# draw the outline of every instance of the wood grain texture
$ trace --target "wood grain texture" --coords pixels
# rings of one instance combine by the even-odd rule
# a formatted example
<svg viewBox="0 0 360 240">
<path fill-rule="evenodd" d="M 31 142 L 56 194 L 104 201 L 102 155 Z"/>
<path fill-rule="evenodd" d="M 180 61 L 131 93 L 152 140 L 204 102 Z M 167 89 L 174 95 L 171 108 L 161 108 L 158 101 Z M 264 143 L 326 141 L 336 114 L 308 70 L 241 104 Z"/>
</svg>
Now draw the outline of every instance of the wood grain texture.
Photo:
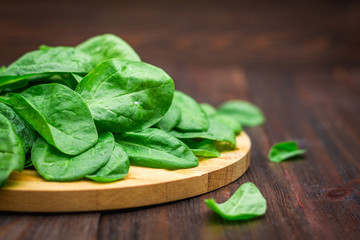
<svg viewBox="0 0 360 240">
<path fill-rule="evenodd" d="M 360 175 L 359 171 L 360 147 L 360 53 L 360 5 L 359 1 L 228 1 L 199 0 L 195 1 L 92 1 L 5 1 L 0 2 L 0 65 L 7 65 L 24 53 L 37 48 L 40 44 L 57 45 L 75 45 L 93 35 L 109 32 L 119 35 L 129 42 L 145 61 L 161 67 L 174 79 L 176 88 L 189 94 L 197 100 L 218 106 L 224 101 L 232 99 L 245 99 L 258 105 L 265 113 L 268 121 L 262 126 L 245 130 L 252 140 L 250 169 L 240 179 L 215 191 L 189 199 L 153 206 L 97 213 L 59 214 L 0 213 L 0 239 L 157 239 L 271 239 L 358 239 L 360 235 Z M 240 185 L 248 181 L 255 183 L 269 203 L 266 216 L 249 221 L 230 222 L 222 219 L 211 211 L 204 203 L 203 199 L 214 198 L 218 202 L 225 202 Z M 303 157 L 278 164 L 268 162 L 267 156 L 270 146 L 277 142 L 292 139 L 298 141 L 300 146 L 306 148 L 307 152 Z"/>
<path fill-rule="evenodd" d="M 145 206 L 174 201 L 200 195 L 224 186 L 238 179 L 249 168 L 251 143 L 247 134 L 243 132 L 236 138 L 236 150 L 221 152 L 221 157 L 201 160 L 198 167 L 188 169 L 170 170 L 131 166 L 129 173 L 123 180 L 110 183 L 98 183 L 88 180 L 69 182 L 50 182 L 45 180 L 34 170 L 25 170 L 21 173 L 13 172 L 0 192 L 0 210 L 5 211 L 30 212 L 75 212 L 88 211 L 111 210 Z"/>
</svg>

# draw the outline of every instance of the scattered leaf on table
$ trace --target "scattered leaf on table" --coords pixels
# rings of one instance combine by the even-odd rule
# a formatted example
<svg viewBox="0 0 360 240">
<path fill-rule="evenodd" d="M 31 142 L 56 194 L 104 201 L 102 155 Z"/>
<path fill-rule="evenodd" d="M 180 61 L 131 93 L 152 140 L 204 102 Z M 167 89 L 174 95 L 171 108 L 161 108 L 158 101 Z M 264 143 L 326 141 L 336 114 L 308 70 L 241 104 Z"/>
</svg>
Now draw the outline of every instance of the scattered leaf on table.
<svg viewBox="0 0 360 240">
<path fill-rule="evenodd" d="M 252 182 L 247 182 L 240 186 L 232 196 L 225 202 L 221 204 L 216 203 L 214 199 L 206 199 L 205 202 L 209 207 L 211 209 L 222 217 L 228 220 L 245 220 L 260 216 L 265 214 L 267 206 L 266 205 L 266 201 L 257 187 Z"/>
<path fill-rule="evenodd" d="M 286 141 L 288 142 L 283 142 L 273 145 L 269 152 L 268 157 L 270 161 L 275 162 L 280 162 L 287 159 L 300 155 L 306 152 L 307 151 L 303 149 L 299 149 L 296 142 L 294 141 Z"/>
</svg>

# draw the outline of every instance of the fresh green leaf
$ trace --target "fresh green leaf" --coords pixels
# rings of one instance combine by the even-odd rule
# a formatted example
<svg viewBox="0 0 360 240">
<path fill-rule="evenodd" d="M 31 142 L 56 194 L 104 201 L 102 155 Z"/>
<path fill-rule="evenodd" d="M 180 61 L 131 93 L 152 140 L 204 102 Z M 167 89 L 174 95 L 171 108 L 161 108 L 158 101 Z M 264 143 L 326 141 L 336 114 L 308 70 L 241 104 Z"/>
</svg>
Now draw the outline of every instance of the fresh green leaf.
<svg viewBox="0 0 360 240">
<path fill-rule="evenodd" d="M 262 124 L 265 122 L 265 118 L 261 110 L 256 106 L 248 102 L 244 101 L 236 100 L 232 100 L 234 101 L 229 101 L 225 103 L 219 108 L 218 113 L 221 114 L 227 115 L 235 119 L 244 126 L 249 127 L 254 127 Z"/>
<path fill-rule="evenodd" d="M 205 113 L 200 106 L 194 99 L 187 95 L 179 91 L 175 91 L 173 102 L 180 108 L 181 114 L 181 118 L 179 122 L 176 126 L 176 129 L 183 131 L 206 131 L 209 126 L 209 122 L 207 117 Z"/>
<path fill-rule="evenodd" d="M 28 123 L 23 119 L 9 106 L 3 103 L 0 103 L 0 113 L 4 116 L 11 122 L 14 129 L 17 134 L 22 140 L 25 152 L 26 152 L 30 149 L 34 142 L 36 137 L 36 133 Z"/>
<path fill-rule="evenodd" d="M 126 60 L 112 59 L 101 63 L 92 71 L 81 80 L 76 89 L 88 105 L 98 128 L 117 133 L 144 129 L 153 125 L 163 117 L 170 107 L 174 91 L 174 84 L 171 78 L 162 70 L 154 66 L 145 63 Z"/>
<path fill-rule="evenodd" d="M 13 170 L 21 171 L 24 168 L 25 154 L 22 141 L 17 134 L 10 121 L 4 116 L 0 113 L 0 187 L 2 186 L 9 176 Z"/>
<path fill-rule="evenodd" d="M 169 134 L 174 136 L 177 138 L 182 139 L 197 138 L 204 139 L 208 139 L 216 141 L 229 143 L 232 147 L 235 147 L 236 142 L 236 138 L 234 133 L 233 130 L 222 124 L 217 121 L 216 119 L 210 118 L 209 123 L 209 127 L 207 131 L 201 132 L 182 132 L 174 130 L 169 132 Z"/>
<path fill-rule="evenodd" d="M 134 165 L 155 168 L 176 169 L 185 168 L 189 168 L 198 166 L 198 160 L 189 148 L 181 141 L 159 129 L 153 128 L 149 128 L 138 132 L 129 132 L 122 134 L 115 135 L 116 142 L 120 143 L 123 148 L 128 155 L 130 160 L 130 163 Z"/>
<path fill-rule="evenodd" d="M 1 66 L 0 69 L 0 74 L 4 72 L 6 70 L 6 66 Z"/>
<path fill-rule="evenodd" d="M 205 202 L 208 206 L 211 209 L 223 218 L 230 220 L 245 220 L 264 215 L 266 211 L 266 201 L 257 187 L 252 182 L 247 182 L 240 186 L 232 196 L 231 196 L 229 200 L 221 204 L 216 203 L 214 199 L 206 199 Z"/>
<path fill-rule="evenodd" d="M 218 122 L 229 128 L 233 130 L 235 134 L 239 134 L 242 130 L 242 127 L 240 123 L 233 118 L 227 115 L 219 114 L 215 114 L 211 117 L 214 119 Z"/>
<path fill-rule="evenodd" d="M 31 155 L 31 160 L 39 173 L 44 179 L 52 181 L 74 181 L 82 178 L 97 171 L 105 165 L 109 160 L 113 151 L 115 142 L 112 134 L 110 132 L 99 134 L 98 142 L 92 147 L 86 151 L 76 156 L 67 155 L 61 152 L 47 142 L 39 135 L 32 148 Z"/>
<path fill-rule="evenodd" d="M 297 143 L 294 141 L 290 141 L 286 142 L 283 142 L 273 145 L 269 152 L 268 157 L 270 161 L 275 162 L 280 162 L 288 159 L 302 154 L 306 152 L 306 150 L 304 150 L 298 149 Z"/>
<path fill-rule="evenodd" d="M 200 105 L 202 109 L 206 114 L 209 117 L 215 114 L 216 114 L 217 110 L 211 105 L 207 103 L 201 103 Z"/>
<path fill-rule="evenodd" d="M 218 157 L 220 156 L 220 152 L 216 149 L 214 142 L 211 140 L 206 139 L 201 141 L 197 141 L 190 139 L 182 139 L 182 140 L 192 151 L 196 156 L 209 157 Z"/>
<path fill-rule="evenodd" d="M 7 85 L 15 83 L 20 83 L 23 81 L 30 81 L 27 78 L 40 74 L 57 73 L 86 73 L 90 72 L 92 68 L 91 57 L 81 51 L 71 47 L 49 47 L 30 52 L 20 58 L 13 63 L 4 71 L 0 73 L 0 89 L 4 88 Z"/>
<path fill-rule="evenodd" d="M 20 94 L 13 95 L 10 99 L 11 104 L 19 115 L 24 119 L 43 137 L 52 145 L 64 153 L 72 155 L 76 155 L 81 153 L 95 144 L 97 140 L 97 131 L 95 125 L 88 107 L 79 95 L 67 87 L 59 84 L 53 83 L 33 86 Z"/>
<path fill-rule="evenodd" d="M 115 143 L 114 148 L 109 161 L 101 168 L 96 172 L 92 174 L 86 176 L 86 178 L 88 178 L 98 182 L 111 182 L 119 180 L 123 178 L 128 174 L 129 170 L 130 164 L 128 156 L 119 143 Z"/>
<path fill-rule="evenodd" d="M 103 61 L 113 58 L 118 58 L 136 61 L 140 61 L 140 57 L 138 55 L 131 46 L 122 39 L 112 34 L 102 34 L 104 35 L 99 35 L 89 39 L 82 43 L 77 46 L 76 48 L 81 51 L 88 54 L 92 57 L 92 61 L 94 66 Z"/>
<path fill-rule="evenodd" d="M 168 111 L 161 120 L 157 123 L 158 127 L 164 131 L 168 132 L 172 130 L 179 122 L 181 119 L 181 112 L 179 107 L 175 104 L 174 105 L 174 101 L 173 101 Z"/>
</svg>

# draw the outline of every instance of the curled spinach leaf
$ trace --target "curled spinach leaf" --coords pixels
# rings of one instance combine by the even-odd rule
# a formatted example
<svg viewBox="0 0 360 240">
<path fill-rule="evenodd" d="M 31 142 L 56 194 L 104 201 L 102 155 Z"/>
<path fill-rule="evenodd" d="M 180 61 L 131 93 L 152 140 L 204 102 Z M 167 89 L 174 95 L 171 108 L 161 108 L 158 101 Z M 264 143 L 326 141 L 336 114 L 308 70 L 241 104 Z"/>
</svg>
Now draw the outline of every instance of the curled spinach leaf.
<svg viewBox="0 0 360 240">
<path fill-rule="evenodd" d="M 266 201 L 257 187 L 252 182 L 247 182 L 240 186 L 236 191 L 230 198 L 229 200 L 221 204 L 216 203 L 214 199 L 206 199 L 205 202 L 208 206 L 211 209 L 222 217 L 228 220 L 245 220 L 260 216 L 265 214 L 266 210 Z"/>
<path fill-rule="evenodd" d="M 181 141 L 159 129 L 153 128 L 149 128 L 138 132 L 131 132 L 115 135 L 116 142 L 120 143 L 123 148 L 128 155 L 130 160 L 130 163 L 134 165 L 155 168 L 176 169 L 185 168 L 189 168 L 198 166 L 198 160 L 189 148 Z"/>
<path fill-rule="evenodd" d="M 157 123 L 158 127 L 164 131 L 168 132 L 174 128 L 179 122 L 181 118 L 181 112 L 179 107 L 175 104 L 174 105 L 174 101 L 173 101 L 168 111 L 161 120 Z"/>
<path fill-rule="evenodd" d="M 104 34 L 93 37 L 78 45 L 76 48 L 81 51 L 88 54 L 92 57 L 92 61 L 94 66 L 103 61 L 113 58 L 118 58 L 136 61 L 140 61 L 140 57 L 138 55 L 131 46 L 122 39 L 112 34 Z"/>
<path fill-rule="evenodd" d="M 91 57 L 81 51 L 71 47 L 48 47 L 46 48 L 42 48 L 38 50 L 30 52 L 24 55 L 9 66 L 4 71 L 0 73 L 0 89 L 3 89 L 7 85 L 14 84 L 18 84 L 29 81 L 27 78 L 39 75 L 53 73 L 86 73 L 90 72 L 92 68 Z"/>
<path fill-rule="evenodd" d="M 174 136 L 177 138 L 182 139 L 197 138 L 204 139 L 208 139 L 216 141 L 230 143 L 231 147 L 235 147 L 236 142 L 236 138 L 234 133 L 233 130 L 222 124 L 217 121 L 216 119 L 210 118 L 209 123 L 209 127 L 207 131 L 199 132 L 182 132 L 174 130 L 170 131 L 169 134 Z"/>
<path fill-rule="evenodd" d="M 214 142 L 211 140 L 206 139 L 201 141 L 197 141 L 190 139 L 182 139 L 182 140 L 192 151 L 196 156 L 209 157 L 218 157 L 220 156 L 220 152 L 216 149 Z"/>
<path fill-rule="evenodd" d="M 302 154 L 306 152 L 306 150 L 299 149 L 296 142 L 294 141 L 290 141 L 286 142 L 283 142 L 273 145 L 269 152 L 268 157 L 271 162 L 280 162 L 288 159 Z"/>
<path fill-rule="evenodd" d="M 36 133 L 28 123 L 23 119 L 10 107 L 3 103 L 0 103 L 0 113 L 4 116 L 11 122 L 14 129 L 17 134 L 22 140 L 25 152 L 26 152 L 30 149 L 34 142 L 36 137 Z"/>
<path fill-rule="evenodd" d="M 25 158 L 25 154 L 22 141 L 17 134 L 10 121 L 4 116 L 0 113 L 0 187 L 2 186 L 13 170 L 22 171 L 24 167 Z"/>
<path fill-rule="evenodd" d="M 101 63 L 93 70 L 81 80 L 76 89 L 88 105 L 98 128 L 116 133 L 139 130 L 152 126 L 162 118 L 168 110 L 170 106 L 174 92 L 174 84 L 171 78 L 162 70 L 154 66 L 141 62 L 117 59 L 112 59 Z"/>
<path fill-rule="evenodd" d="M 95 144 L 97 140 L 97 131 L 90 112 L 86 104 L 78 94 L 67 87 L 59 84 L 54 83 L 50 84 L 37 85 L 30 88 L 19 94 L 14 94 L 10 99 L 11 104 L 19 115 L 23 118 L 42 136 L 52 145 L 64 153 L 72 155 L 76 155 L 86 150 Z"/>
<path fill-rule="evenodd" d="M 181 114 L 181 118 L 179 122 L 176 126 L 176 130 L 177 129 L 184 131 L 206 131 L 209 126 L 209 122 L 207 117 L 205 113 L 200 106 L 194 99 L 187 95 L 179 91 L 175 91 L 173 102 L 180 108 Z"/>
<path fill-rule="evenodd" d="M 72 181 L 80 179 L 90 174 L 92 174 L 105 165 L 109 160 L 113 151 L 115 142 L 112 134 L 110 132 L 99 134 L 98 142 L 92 147 L 86 151 L 76 156 L 67 155 L 61 152 L 46 141 L 39 135 L 31 151 L 31 160 L 39 173 L 44 179 L 52 181 Z"/>
<path fill-rule="evenodd" d="M 256 106 L 255 105 L 245 101 L 235 100 L 231 101 L 229 101 L 220 106 L 218 113 L 222 114 L 227 115 L 235 119 L 244 126 L 249 127 L 254 127 L 262 124 L 265 122 L 265 118 L 261 110 Z"/>
<path fill-rule="evenodd" d="M 129 170 L 130 164 L 128 156 L 124 150 L 122 148 L 120 144 L 116 143 L 115 144 L 111 156 L 108 162 L 104 166 L 94 173 L 86 176 L 86 178 L 88 178 L 98 182 L 111 182 L 119 180 L 123 178 L 128 174 Z"/>
</svg>

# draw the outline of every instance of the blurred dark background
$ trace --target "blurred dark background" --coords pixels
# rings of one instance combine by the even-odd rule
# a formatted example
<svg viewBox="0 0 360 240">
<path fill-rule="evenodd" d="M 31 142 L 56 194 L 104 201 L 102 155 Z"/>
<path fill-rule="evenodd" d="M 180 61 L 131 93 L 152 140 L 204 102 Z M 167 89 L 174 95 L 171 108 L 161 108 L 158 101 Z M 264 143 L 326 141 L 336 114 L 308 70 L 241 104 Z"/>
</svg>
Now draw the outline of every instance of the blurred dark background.
<svg viewBox="0 0 360 240">
<path fill-rule="evenodd" d="M 0 65 L 7 65 L 27 51 L 35 49 L 41 44 L 54 45 L 75 45 L 92 36 L 103 33 L 113 33 L 122 37 L 134 47 L 144 61 L 165 67 L 179 65 L 234 66 L 242 66 L 254 68 L 265 67 L 309 67 L 347 64 L 356 65 L 360 63 L 360 1 L 354 1 L 204 1 L 103 1 L 1 1 L 0 14 Z"/>
</svg>

